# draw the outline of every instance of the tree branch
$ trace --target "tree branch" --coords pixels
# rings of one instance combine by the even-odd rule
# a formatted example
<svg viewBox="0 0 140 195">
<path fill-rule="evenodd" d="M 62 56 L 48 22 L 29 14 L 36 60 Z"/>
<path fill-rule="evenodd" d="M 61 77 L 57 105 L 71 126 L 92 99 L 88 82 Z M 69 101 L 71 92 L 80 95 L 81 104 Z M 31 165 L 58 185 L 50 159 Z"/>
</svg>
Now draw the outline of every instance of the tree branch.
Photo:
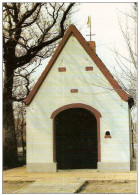
<svg viewBox="0 0 140 195">
<path fill-rule="evenodd" d="M 25 12 L 25 13 L 22 17 L 22 19 L 18 22 L 17 27 L 17 28 L 21 26 L 25 21 L 25 20 L 31 16 L 36 10 L 40 5 L 40 3 L 36 3 L 33 8 L 29 11 Z"/>
<path fill-rule="evenodd" d="M 75 3 L 70 3 L 70 4 L 64 12 L 60 23 L 60 30 L 59 34 L 55 37 L 47 41 L 43 42 L 41 42 L 36 46 L 30 48 L 25 55 L 20 57 L 16 58 L 16 64 L 15 69 L 22 66 L 26 63 L 30 62 L 31 58 L 32 60 L 40 50 L 56 41 L 63 37 L 65 29 L 64 31 L 64 23 L 66 19 L 67 15 L 72 7 Z M 51 25 L 45 32 L 46 35 L 47 33 L 52 27 Z"/>
</svg>

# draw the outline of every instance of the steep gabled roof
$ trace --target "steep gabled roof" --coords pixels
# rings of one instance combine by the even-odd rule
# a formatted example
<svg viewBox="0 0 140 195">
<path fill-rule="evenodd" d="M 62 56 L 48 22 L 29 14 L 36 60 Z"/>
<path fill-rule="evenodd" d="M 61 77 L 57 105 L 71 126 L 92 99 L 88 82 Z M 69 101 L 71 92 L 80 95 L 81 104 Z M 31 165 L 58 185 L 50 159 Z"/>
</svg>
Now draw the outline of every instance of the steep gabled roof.
<svg viewBox="0 0 140 195">
<path fill-rule="evenodd" d="M 122 100 L 127 101 L 130 96 L 122 89 L 118 83 L 113 77 L 104 64 L 96 54 L 93 50 L 88 43 L 74 25 L 70 25 L 69 29 L 66 32 L 60 43 L 57 48 L 48 64 L 45 69 L 36 83 L 34 87 L 30 93 L 24 101 L 24 102 L 27 106 L 33 99 L 41 85 L 44 80 L 51 69 L 51 68 L 56 60 L 60 53 L 67 41 L 69 37 L 73 34 L 91 58 L 103 74 L 121 98 Z"/>
</svg>

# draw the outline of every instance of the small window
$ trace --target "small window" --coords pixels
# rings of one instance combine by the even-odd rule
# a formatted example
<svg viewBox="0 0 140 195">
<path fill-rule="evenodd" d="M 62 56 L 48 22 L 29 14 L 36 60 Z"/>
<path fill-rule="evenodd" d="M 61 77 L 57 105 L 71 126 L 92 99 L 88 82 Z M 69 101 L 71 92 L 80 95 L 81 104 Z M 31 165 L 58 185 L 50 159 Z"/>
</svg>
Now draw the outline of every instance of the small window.
<svg viewBox="0 0 140 195">
<path fill-rule="evenodd" d="M 93 67 L 91 66 L 87 67 L 85 67 L 85 70 L 88 71 L 93 71 Z"/>
<path fill-rule="evenodd" d="M 66 67 L 59 67 L 58 70 L 60 72 L 66 72 Z"/>
<path fill-rule="evenodd" d="M 106 131 L 105 135 L 110 135 L 110 132 L 108 131 Z"/>
<path fill-rule="evenodd" d="M 104 138 L 111 138 L 110 132 L 108 131 L 106 131 L 105 134 Z"/>
</svg>

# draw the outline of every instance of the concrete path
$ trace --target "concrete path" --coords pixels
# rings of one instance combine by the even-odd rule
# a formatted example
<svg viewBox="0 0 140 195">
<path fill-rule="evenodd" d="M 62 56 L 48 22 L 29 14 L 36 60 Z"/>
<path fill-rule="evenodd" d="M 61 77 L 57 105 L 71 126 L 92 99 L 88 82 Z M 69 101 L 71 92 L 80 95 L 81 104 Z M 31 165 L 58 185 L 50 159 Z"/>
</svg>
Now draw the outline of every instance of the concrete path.
<svg viewBox="0 0 140 195">
<path fill-rule="evenodd" d="M 82 186 L 85 184 L 85 181 L 81 182 L 83 181 L 64 182 L 62 183 L 60 182 L 55 183 L 53 182 L 48 183 L 50 182 L 39 181 L 35 181 L 35 182 L 26 186 L 25 186 L 22 188 L 16 191 L 13 192 L 15 193 L 26 194 L 26 193 L 30 194 L 28 193 L 32 193 L 36 194 L 35 193 L 39 194 L 46 193 L 76 193 L 81 187 Z"/>
<path fill-rule="evenodd" d="M 21 167 L 19 168 L 11 169 L 3 172 L 3 181 L 35 181 L 13 192 L 14 193 L 75 193 L 84 185 L 87 180 L 101 180 L 114 180 L 118 181 L 118 180 L 122 181 L 127 180 L 127 181 L 132 180 L 134 180 L 133 181 L 137 179 L 137 176 L 136 171 L 126 172 L 99 172 L 96 170 L 71 170 L 59 171 L 56 173 L 27 173 L 25 167 Z"/>
</svg>

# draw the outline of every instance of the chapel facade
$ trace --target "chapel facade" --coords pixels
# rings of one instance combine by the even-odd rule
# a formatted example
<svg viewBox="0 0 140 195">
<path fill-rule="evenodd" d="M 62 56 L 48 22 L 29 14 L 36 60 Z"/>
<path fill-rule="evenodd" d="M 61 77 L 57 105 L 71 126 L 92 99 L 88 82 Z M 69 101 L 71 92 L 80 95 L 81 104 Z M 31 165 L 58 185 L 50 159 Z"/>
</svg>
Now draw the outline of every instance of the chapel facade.
<svg viewBox="0 0 140 195">
<path fill-rule="evenodd" d="M 24 101 L 27 106 L 26 117 L 27 125 L 26 129 L 27 139 L 27 172 L 55 172 L 60 169 L 92 169 L 118 171 L 130 171 L 130 165 L 131 150 L 130 143 L 130 103 L 132 99 L 120 86 L 97 55 L 96 50 L 95 42 L 87 42 L 74 25 L 71 25 L 65 34 L 63 38 L 45 69 L 29 95 Z"/>
</svg>

